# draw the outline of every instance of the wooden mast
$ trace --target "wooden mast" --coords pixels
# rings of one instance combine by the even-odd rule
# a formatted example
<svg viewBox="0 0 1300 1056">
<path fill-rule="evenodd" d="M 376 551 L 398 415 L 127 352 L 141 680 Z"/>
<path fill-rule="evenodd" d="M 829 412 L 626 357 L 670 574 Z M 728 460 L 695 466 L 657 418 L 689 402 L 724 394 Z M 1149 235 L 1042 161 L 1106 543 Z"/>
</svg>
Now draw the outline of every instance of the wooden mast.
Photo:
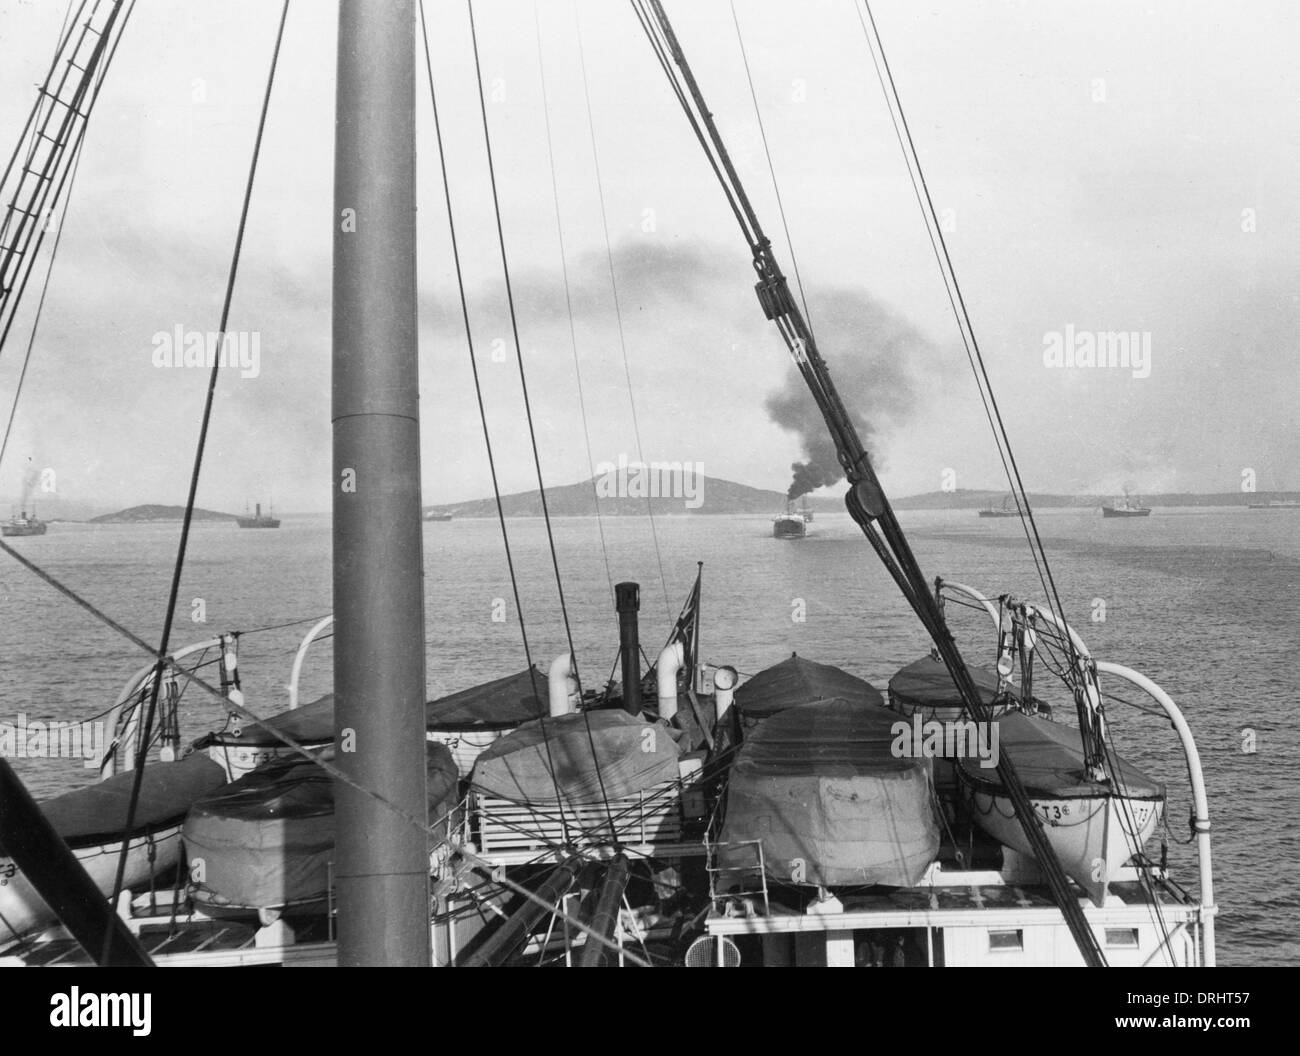
<svg viewBox="0 0 1300 1056">
<path fill-rule="evenodd" d="M 341 0 L 339 19 L 333 225 L 333 508 L 336 765 L 360 786 L 383 800 L 336 781 L 339 965 L 427 966 L 431 963 L 427 842 L 425 783 L 425 663 L 418 399 L 415 161 L 415 0 Z"/>
</svg>

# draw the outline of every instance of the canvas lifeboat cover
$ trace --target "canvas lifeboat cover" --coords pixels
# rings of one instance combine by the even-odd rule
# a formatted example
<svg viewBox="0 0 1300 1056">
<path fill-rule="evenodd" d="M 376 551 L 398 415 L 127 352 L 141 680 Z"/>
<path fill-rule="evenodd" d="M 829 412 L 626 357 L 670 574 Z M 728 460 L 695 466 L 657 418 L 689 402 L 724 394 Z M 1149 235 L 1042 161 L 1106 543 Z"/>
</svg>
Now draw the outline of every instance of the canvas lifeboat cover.
<svg viewBox="0 0 1300 1056">
<path fill-rule="evenodd" d="M 546 672 L 535 668 L 466 689 L 430 702 L 426 707 L 426 729 L 440 731 L 509 729 L 547 714 L 548 677 Z"/>
<path fill-rule="evenodd" d="M 891 678 L 888 687 L 890 705 L 894 710 L 909 716 L 919 711 L 926 720 L 953 721 L 963 717 L 964 702 L 943 661 L 931 654 L 904 667 Z M 968 669 L 978 689 L 981 701 L 987 706 L 996 704 L 995 713 L 1004 713 L 1011 705 L 1014 692 L 998 697 L 999 677 L 995 667 L 970 665 Z"/>
<path fill-rule="evenodd" d="M 217 744 L 235 747 L 289 749 L 287 745 L 273 730 L 292 738 L 295 743 L 317 746 L 332 742 L 334 738 L 334 719 L 333 694 L 327 694 L 307 704 L 271 716 L 261 721 L 242 725 L 237 735 L 231 729 L 207 735 L 196 742 L 196 747 L 202 748 Z"/>
<path fill-rule="evenodd" d="M 41 810 L 64 841 L 73 849 L 121 841 L 136 775 L 134 771 L 126 771 L 97 783 L 57 796 L 40 804 Z M 153 832 L 180 823 L 194 802 L 223 785 L 226 779 L 224 769 L 204 755 L 192 754 L 176 762 L 150 762 L 145 768 L 131 835 Z"/>
<path fill-rule="evenodd" d="M 183 836 L 191 866 L 191 890 L 197 900 L 226 907 L 269 908 L 316 900 L 326 895 L 335 843 L 333 780 L 327 772 L 299 754 L 270 761 L 193 806 L 184 825 Z M 458 772 L 449 750 L 442 743 L 426 743 L 427 796 L 431 848 L 447 837 L 450 813 L 458 801 Z M 334 751 L 328 748 L 322 757 L 332 757 Z"/>
<path fill-rule="evenodd" d="M 767 875 L 786 882 L 823 886 L 870 885 L 915 886 L 939 849 L 939 833 L 931 805 L 931 773 L 929 759 L 896 758 L 891 750 L 897 714 L 882 707 L 836 698 L 789 709 L 766 720 L 746 739 L 731 770 L 726 793 L 725 818 L 718 851 L 722 889 L 726 890 L 728 871 L 754 869 L 758 858 L 753 841 L 760 841 Z"/>
<path fill-rule="evenodd" d="M 1034 798 L 1084 798 L 1112 792 L 1111 784 L 1092 781 L 1086 774 L 1083 748 L 1078 730 L 1060 723 L 1015 712 L 999 718 L 999 751 L 1011 759 L 1027 792 Z M 1164 787 L 1131 764 L 1120 759 L 1121 785 L 1127 798 L 1144 799 L 1164 799 Z M 963 759 L 957 764 L 961 777 L 968 785 L 995 793 L 1003 789 L 995 768 L 981 768 L 979 759 Z"/>
<path fill-rule="evenodd" d="M 679 777 L 679 748 L 666 722 L 650 723 L 617 709 L 600 709 L 538 720 L 523 725 L 492 743 L 476 759 L 471 781 L 480 791 L 516 802 L 556 803 L 556 785 L 567 804 L 600 803 L 602 796 L 611 800 L 634 794 Z M 555 761 L 553 779 L 550 760 Z"/>
<path fill-rule="evenodd" d="M 799 657 L 795 655 L 759 673 L 736 689 L 734 699 L 747 723 L 763 720 L 789 708 L 832 698 L 873 706 L 883 706 L 884 699 L 878 690 L 868 682 L 837 667 L 818 663 Z"/>
</svg>

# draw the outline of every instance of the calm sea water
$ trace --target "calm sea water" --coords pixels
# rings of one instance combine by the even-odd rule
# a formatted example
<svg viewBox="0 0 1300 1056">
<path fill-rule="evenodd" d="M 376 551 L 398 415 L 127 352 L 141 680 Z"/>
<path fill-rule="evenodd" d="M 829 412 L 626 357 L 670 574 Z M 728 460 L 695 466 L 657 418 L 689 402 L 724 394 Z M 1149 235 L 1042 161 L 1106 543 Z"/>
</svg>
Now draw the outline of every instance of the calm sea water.
<svg viewBox="0 0 1300 1056">
<path fill-rule="evenodd" d="M 1183 709 L 1197 738 L 1211 799 L 1221 964 L 1300 964 L 1292 867 L 1300 857 L 1300 734 L 1293 716 L 1299 700 L 1294 652 L 1300 626 L 1300 512 L 1239 509 L 1157 510 L 1148 520 L 1104 520 L 1096 510 L 1045 510 L 1039 522 L 1069 616 L 1097 656 L 1135 667 L 1161 682 Z M 702 655 L 750 674 L 791 654 L 842 666 L 883 688 L 893 672 L 929 650 L 926 637 L 846 514 L 819 514 L 808 540 L 774 541 L 766 516 L 671 517 L 604 520 L 582 519 L 558 519 L 554 528 L 574 638 L 586 685 L 608 678 L 618 651 L 610 581 L 635 580 L 642 584 L 641 634 L 648 653 L 659 647 L 704 561 Z M 241 673 L 249 707 L 264 715 L 286 708 L 289 664 L 306 625 L 258 630 L 331 610 L 329 517 L 287 517 L 280 531 L 242 531 L 228 524 L 195 526 L 172 644 L 242 630 Z M 146 661 L 140 652 L 9 559 L 0 554 L 0 722 L 86 718 L 107 709 L 127 678 Z M 524 653 L 498 526 L 491 520 L 425 525 L 429 695 L 433 697 L 520 669 Z M 159 637 L 178 525 L 55 525 L 45 537 L 13 541 L 48 571 L 148 641 Z M 972 511 L 934 511 L 902 515 L 923 569 L 998 594 L 1042 600 L 1018 520 L 979 520 Z M 1179 881 L 1195 890 L 1196 874 L 1188 839 L 1189 788 L 1176 738 L 1166 722 L 1120 706 L 1111 717 L 1120 751 L 1169 785 L 1170 862 Z M 510 521 L 532 658 L 543 665 L 565 650 L 565 636 L 542 523 Z M 73 759 L 15 759 L 16 768 L 39 797 L 92 781 L 95 773 Z M 994 649 L 991 623 L 974 613 L 957 612 L 952 621 L 970 658 L 987 661 Z M 221 708 L 191 689 L 181 703 L 186 740 L 224 721 Z M 304 701 L 330 690 L 332 654 L 328 639 L 314 647 L 302 679 Z M 1254 731 L 1256 752 L 1242 751 L 1245 729 Z M 195 599 L 202 599 L 207 622 L 194 622 Z M 1047 694 L 1067 714 L 1068 699 Z"/>
</svg>

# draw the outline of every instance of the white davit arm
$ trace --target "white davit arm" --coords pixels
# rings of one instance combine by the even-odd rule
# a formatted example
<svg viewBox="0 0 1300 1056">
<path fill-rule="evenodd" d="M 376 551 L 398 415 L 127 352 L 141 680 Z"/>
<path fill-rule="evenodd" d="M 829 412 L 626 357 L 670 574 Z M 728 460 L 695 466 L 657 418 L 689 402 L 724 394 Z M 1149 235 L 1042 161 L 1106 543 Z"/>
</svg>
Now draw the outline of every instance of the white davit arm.
<svg viewBox="0 0 1300 1056">
<path fill-rule="evenodd" d="M 332 614 L 323 618 L 312 627 L 304 638 L 298 649 L 293 662 L 290 680 L 288 685 L 289 703 L 289 710 L 294 710 L 299 706 L 298 695 L 300 675 L 308 649 L 313 642 L 326 628 L 332 624 L 334 618 Z"/>
<path fill-rule="evenodd" d="M 1169 718 L 1180 739 L 1186 759 L 1192 790 L 1194 811 L 1193 828 L 1196 833 L 1204 951 L 1203 964 L 1208 968 L 1216 965 L 1214 933 L 1214 918 L 1218 908 L 1214 905 L 1210 837 L 1210 824 L 1208 802 L 1199 755 L 1189 727 L 1180 710 L 1169 695 L 1155 682 L 1141 673 L 1122 665 L 1106 661 L 1096 661 L 1098 673 L 1113 675 L 1127 681 L 1144 692 L 1159 704 Z"/>
</svg>

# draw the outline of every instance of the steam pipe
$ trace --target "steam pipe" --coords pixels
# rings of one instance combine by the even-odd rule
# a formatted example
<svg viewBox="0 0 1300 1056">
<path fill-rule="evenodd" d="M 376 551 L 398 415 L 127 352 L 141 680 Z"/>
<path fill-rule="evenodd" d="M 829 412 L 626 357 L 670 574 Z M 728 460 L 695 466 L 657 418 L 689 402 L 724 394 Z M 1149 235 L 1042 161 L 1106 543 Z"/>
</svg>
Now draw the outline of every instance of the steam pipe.
<svg viewBox="0 0 1300 1056">
<path fill-rule="evenodd" d="M 714 692 L 715 714 L 716 719 L 721 719 L 726 712 L 733 706 L 735 685 L 738 681 L 738 675 L 734 668 L 725 666 L 717 669 L 714 676 Z M 719 675 L 723 675 L 721 681 L 726 683 L 721 685 Z"/>
<path fill-rule="evenodd" d="M 572 713 L 575 709 L 573 699 L 578 687 L 574 673 L 573 656 L 567 652 L 556 657 L 551 663 L 548 673 L 548 708 L 550 716 L 554 717 Z"/>
<path fill-rule="evenodd" d="M 660 719 L 669 720 L 677 713 L 678 707 L 677 676 L 684 663 L 685 657 L 685 649 L 682 641 L 676 640 L 665 647 L 659 654 L 656 665 L 658 711 Z"/>
<path fill-rule="evenodd" d="M 636 715 L 642 711 L 639 632 L 638 628 L 639 584 L 632 582 L 622 582 L 615 585 L 616 609 L 619 619 L 623 701 L 623 707 L 629 714 Z"/>
</svg>

